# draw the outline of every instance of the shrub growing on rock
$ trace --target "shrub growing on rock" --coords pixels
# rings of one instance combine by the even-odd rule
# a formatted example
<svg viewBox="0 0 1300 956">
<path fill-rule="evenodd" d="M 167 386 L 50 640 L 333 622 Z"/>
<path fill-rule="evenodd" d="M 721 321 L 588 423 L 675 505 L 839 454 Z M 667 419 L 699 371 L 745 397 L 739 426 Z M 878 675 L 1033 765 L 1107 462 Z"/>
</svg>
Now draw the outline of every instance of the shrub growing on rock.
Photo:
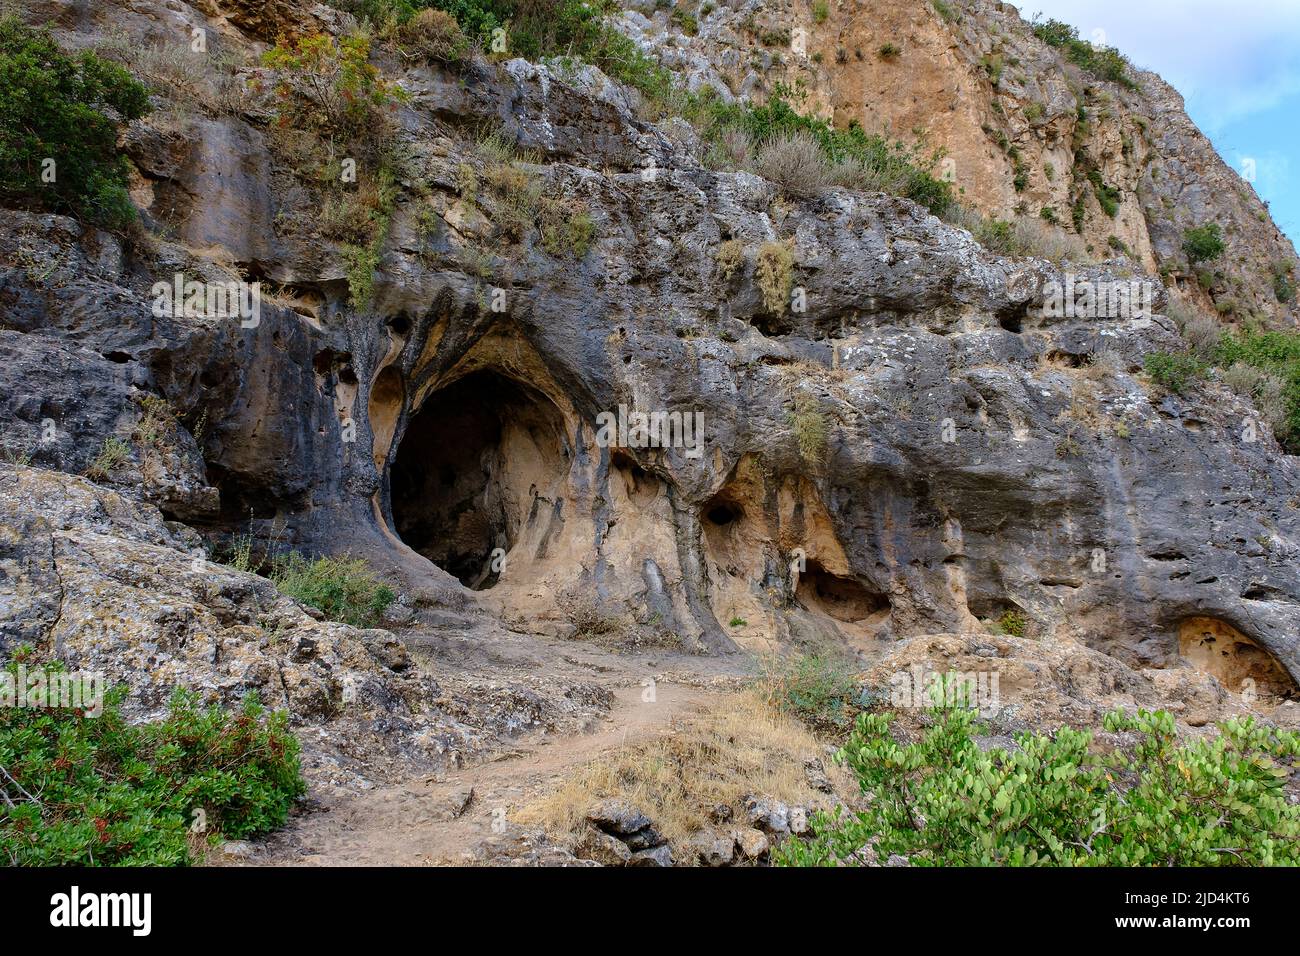
<svg viewBox="0 0 1300 956">
<path fill-rule="evenodd" d="M 818 814 L 812 822 L 816 837 L 808 842 L 789 840 L 774 852 L 774 861 L 786 865 L 859 865 L 869 842 L 879 859 L 898 854 L 919 866 L 971 865 L 1152 866 L 1294 865 L 1300 862 L 1300 805 L 1289 803 L 1282 787 L 1300 757 L 1300 733 L 1262 726 L 1252 718 L 1225 722 L 1217 738 L 1178 743 L 1173 717 L 1167 712 L 1112 713 L 1105 718 L 1105 730 L 1135 739 L 1106 754 L 1093 747 L 1093 733 L 1062 727 L 1053 734 L 1018 734 L 1015 748 L 982 750 L 975 740 L 976 712 L 964 707 L 930 709 L 931 726 L 917 743 L 901 744 L 890 734 L 891 714 L 863 714 L 837 759 L 851 769 L 871 801 L 861 812 L 840 815 Z"/>
<path fill-rule="evenodd" d="M 0 715 L 0 859 L 16 865 L 174 865 L 190 862 L 210 835 L 241 840 L 282 826 L 292 802 L 306 790 L 300 773 L 298 740 L 287 730 L 287 713 L 266 714 L 252 696 L 236 714 L 219 708 L 200 709 L 193 694 L 177 690 L 162 722 L 129 725 L 119 711 L 126 687 L 108 692 L 98 718 L 67 708 L 3 707 Z"/>
<path fill-rule="evenodd" d="M 1206 370 L 1205 364 L 1192 353 L 1161 353 L 1148 354 L 1144 361 L 1145 369 L 1155 383 L 1175 394 L 1182 394 L 1193 381 L 1203 376 Z"/>
<path fill-rule="evenodd" d="M 822 150 L 818 143 L 806 132 L 799 131 L 792 134 L 779 136 L 760 146 L 754 161 L 754 168 L 757 173 L 775 184 L 788 195 L 800 197 L 814 196 L 830 184 L 830 171 Z"/>
<path fill-rule="evenodd" d="M 367 564 L 361 559 L 321 557 L 313 561 L 294 553 L 274 563 L 270 577 L 280 591 L 320 611 L 328 619 L 364 628 L 377 626 L 385 609 L 397 598 L 391 589 L 377 580 Z"/>
<path fill-rule="evenodd" d="M 1184 234 L 1183 247 L 1190 263 L 1194 265 L 1199 263 L 1216 259 L 1226 250 L 1219 225 L 1214 222 L 1205 225 L 1188 229 Z"/>
<path fill-rule="evenodd" d="M 774 659 L 764 663 L 763 687 L 768 701 L 777 710 L 790 713 L 812 727 L 843 733 L 860 709 L 862 695 L 851 667 L 844 661 L 817 654 L 808 654 L 784 661 Z"/>
<path fill-rule="evenodd" d="M 427 9 L 416 14 L 401 28 L 401 38 L 403 45 L 408 51 L 422 56 L 430 61 L 450 64 L 459 63 L 468 55 L 471 44 L 454 17 L 443 10 Z"/>
<path fill-rule="evenodd" d="M 332 136 L 341 136 L 347 139 L 364 137 L 372 141 L 381 136 L 386 126 L 385 113 L 407 97 L 401 87 L 385 79 L 377 67 L 369 62 L 371 42 L 363 33 L 352 33 L 337 37 L 321 33 L 281 42 L 262 56 L 262 64 L 280 73 L 276 89 L 281 123 L 315 129 Z"/>
<path fill-rule="evenodd" d="M 74 56 L 61 50 L 47 31 L 30 29 L 13 15 L 0 18 L 0 185 L 0 202 L 38 201 L 54 211 L 71 212 L 110 228 L 123 228 L 136 216 L 127 193 L 127 163 L 116 147 L 119 124 L 142 117 L 149 110 L 148 91 L 122 68 L 86 51 Z"/>
</svg>

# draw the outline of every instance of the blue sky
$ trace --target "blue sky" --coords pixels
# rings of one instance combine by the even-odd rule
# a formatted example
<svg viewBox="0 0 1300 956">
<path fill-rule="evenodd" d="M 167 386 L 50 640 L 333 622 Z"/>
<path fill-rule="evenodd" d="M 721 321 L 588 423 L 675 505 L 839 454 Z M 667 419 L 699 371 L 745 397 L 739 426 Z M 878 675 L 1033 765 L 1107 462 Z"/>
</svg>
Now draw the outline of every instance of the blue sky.
<svg viewBox="0 0 1300 956">
<path fill-rule="evenodd" d="M 1225 160 L 1242 173 L 1253 159 L 1256 191 L 1268 202 L 1275 221 L 1292 240 L 1300 245 L 1300 192 L 1294 180 L 1300 173 L 1300 0 L 1025 0 L 1016 4 L 1027 20 L 1037 11 L 1078 27 L 1081 37 L 1114 46 L 1138 66 L 1157 72 L 1184 95 L 1188 114 L 1209 137 Z"/>
</svg>

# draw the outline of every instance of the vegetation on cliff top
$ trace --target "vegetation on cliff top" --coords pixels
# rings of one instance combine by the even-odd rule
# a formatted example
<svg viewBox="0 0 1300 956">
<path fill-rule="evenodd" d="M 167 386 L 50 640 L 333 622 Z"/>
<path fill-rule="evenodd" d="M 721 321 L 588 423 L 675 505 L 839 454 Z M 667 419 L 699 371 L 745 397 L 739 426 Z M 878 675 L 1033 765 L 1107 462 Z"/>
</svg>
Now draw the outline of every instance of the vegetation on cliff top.
<svg viewBox="0 0 1300 956">
<path fill-rule="evenodd" d="M 1035 19 L 1033 23 L 1033 31 L 1038 38 L 1049 45 L 1061 50 L 1069 61 L 1102 79 L 1117 83 L 1129 89 L 1137 89 L 1136 82 L 1128 75 L 1128 62 L 1119 51 L 1112 47 L 1093 44 L 1079 38 L 1077 28 L 1058 20 L 1050 19 L 1043 21 Z"/>
</svg>

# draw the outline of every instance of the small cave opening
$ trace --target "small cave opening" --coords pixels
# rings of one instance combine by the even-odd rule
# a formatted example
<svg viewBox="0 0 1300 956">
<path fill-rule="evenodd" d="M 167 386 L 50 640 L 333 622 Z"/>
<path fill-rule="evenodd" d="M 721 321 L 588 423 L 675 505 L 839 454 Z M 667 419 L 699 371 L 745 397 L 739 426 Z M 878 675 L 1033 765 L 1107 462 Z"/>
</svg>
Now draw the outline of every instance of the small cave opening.
<svg viewBox="0 0 1300 956">
<path fill-rule="evenodd" d="M 998 311 L 995 315 L 999 325 L 1003 329 L 1014 334 L 1021 334 L 1024 329 L 1024 324 L 1029 315 L 1030 305 L 1026 304 L 1011 304 Z"/>
<path fill-rule="evenodd" d="M 734 577 L 746 577 L 761 574 L 765 564 L 764 556 L 768 541 L 759 504 L 753 497 L 755 491 L 742 483 L 733 483 L 705 502 L 700 510 L 700 523 L 706 552 L 710 560 L 728 575 Z M 747 504 L 742 504 L 742 500 L 747 498 Z"/>
<path fill-rule="evenodd" d="M 890 610 L 890 603 L 885 596 L 874 592 L 855 579 L 831 573 L 818 562 L 810 559 L 800 573 L 796 590 L 796 598 L 806 609 L 820 612 L 838 621 L 849 623 L 862 622 L 876 615 Z"/>
<path fill-rule="evenodd" d="M 739 508 L 729 503 L 718 503 L 709 507 L 705 513 L 706 522 L 719 527 L 724 527 L 739 519 L 741 513 Z"/>
<path fill-rule="evenodd" d="M 1190 617 L 1180 623 L 1178 633 L 1180 657 L 1196 669 L 1217 679 L 1228 692 L 1238 693 L 1252 689 L 1262 697 L 1280 699 L 1300 699 L 1300 688 L 1283 666 L 1268 650 L 1224 621 L 1209 617 Z"/>
<path fill-rule="evenodd" d="M 413 415 L 394 452 L 389 480 L 391 513 L 396 532 L 406 544 L 474 590 L 496 586 L 505 566 L 503 559 L 519 539 L 522 526 L 537 515 L 555 487 L 568 477 L 569 455 L 561 413 L 550 400 L 528 386 L 493 371 L 476 371 L 431 394 Z"/>
<path fill-rule="evenodd" d="M 661 490 L 661 481 L 654 473 L 645 470 L 633 457 L 622 451 L 616 450 L 611 453 L 610 463 L 613 472 L 621 476 L 624 490 L 628 499 L 635 504 L 642 507 L 648 506 L 657 498 Z"/>
</svg>

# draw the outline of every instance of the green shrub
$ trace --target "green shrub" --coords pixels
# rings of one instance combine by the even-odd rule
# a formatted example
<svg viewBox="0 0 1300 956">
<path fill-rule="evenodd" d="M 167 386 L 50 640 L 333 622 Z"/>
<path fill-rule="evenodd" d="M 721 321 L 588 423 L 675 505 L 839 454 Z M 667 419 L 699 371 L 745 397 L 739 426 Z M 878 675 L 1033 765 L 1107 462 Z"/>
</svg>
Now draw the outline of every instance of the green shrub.
<svg viewBox="0 0 1300 956">
<path fill-rule="evenodd" d="M 1035 35 L 1044 42 L 1063 51 L 1067 59 L 1102 79 L 1117 83 L 1129 89 L 1136 89 L 1136 84 L 1128 74 L 1126 59 L 1112 47 L 1096 46 L 1079 38 L 1077 29 L 1061 21 L 1053 19 L 1041 22 L 1035 18 L 1033 28 Z"/>
<path fill-rule="evenodd" d="M 94 481 L 103 481 L 110 477 L 113 471 L 131 459 L 130 447 L 126 443 L 116 436 L 109 436 L 105 440 L 99 452 L 87 468 L 85 475 Z"/>
<path fill-rule="evenodd" d="M 75 213 L 94 223 L 115 229 L 127 226 L 136 216 L 127 192 L 128 166 L 117 147 L 119 124 L 142 117 L 149 111 L 148 91 L 125 70 L 86 51 L 73 56 L 62 51 L 47 30 L 32 30 L 12 15 L 0 18 L 0 179 L 0 201 L 38 201 L 54 211 Z M 53 182 L 44 182 L 48 160 L 53 160 Z"/>
<path fill-rule="evenodd" d="M 813 19 L 816 24 L 824 23 L 828 19 L 830 11 L 829 0 L 814 0 L 812 8 Z"/>
<path fill-rule="evenodd" d="M 1277 301 L 1282 304 L 1289 304 L 1295 301 L 1297 292 L 1296 283 L 1289 266 L 1279 266 L 1274 273 L 1273 287 Z"/>
<path fill-rule="evenodd" d="M 769 703 L 784 712 L 788 712 L 814 727 L 826 730 L 844 730 L 862 706 L 863 699 L 854 674 L 844 661 L 816 654 L 809 654 L 786 660 L 772 659 L 765 661 L 762 684 Z"/>
<path fill-rule="evenodd" d="M 1275 428 L 1278 439 L 1291 454 L 1300 453 L 1300 332 L 1247 328 L 1236 334 L 1225 333 L 1220 341 L 1215 358 L 1216 363 L 1225 368 L 1240 363 L 1275 376 L 1283 383 L 1279 399 L 1271 397 L 1268 407 L 1260 407 L 1265 419 L 1284 423 Z M 1272 407 L 1272 401 L 1280 402 L 1281 408 Z"/>
<path fill-rule="evenodd" d="M 698 20 L 696 16 L 683 6 L 678 6 L 673 11 L 671 18 L 674 23 L 678 25 L 682 32 L 689 36 L 696 36 L 698 33 Z"/>
<path fill-rule="evenodd" d="M 328 619 L 363 628 L 378 626 L 385 610 L 397 597 L 392 590 L 378 581 L 364 560 L 356 559 L 322 557 L 312 561 L 296 553 L 274 561 L 270 577 L 280 591 L 322 612 Z"/>
<path fill-rule="evenodd" d="M 557 257 L 569 255 L 578 260 L 584 259 L 596 236 L 596 223 L 584 206 L 573 202 L 547 199 L 542 201 L 540 212 L 541 219 L 540 232 L 542 246 L 548 254 Z"/>
<path fill-rule="evenodd" d="M 1099 204 L 1109 217 L 1115 218 L 1119 210 L 1119 204 L 1122 198 L 1122 193 L 1120 189 L 1106 184 L 1098 170 L 1092 168 L 1088 173 L 1088 180 L 1092 185 Z"/>
<path fill-rule="evenodd" d="M 119 711 L 126 687 L 107 692 L 100 717 L 88 717 L 73 709 L 0 707 L 0 793 L 0 860 L 19 865 L 175 865 L 191 862 L 194 842 L 220 835 L 234 840 L 252 837 L 282 826 L 292 802 L 305 791 L 299 765 L 299 742 L 288 730 L 286 713 L 265 714 L 252 695 L 234 715 L 218 708 L 200 709 L 193 694 L 177 688 L 165 719 L 158 723 L 128 724 Z"/>
<path fill-rule="evenodd" d="M 1185 231 L 1183 247 L 1189 261 L 1192 265 L 1216 259 L 1222 255 L 1226 248 L 1219 225 L 1214 222 L 1202 226 L 1190 228 Z"/>
<path fill-rule="evenodd" d="M 879 47 L 878 53 L 881 58 L 887 60 L 896 59 L 902 52 L 901 47 L 891 42 L 887 42 Z"/>
<path fill-rule="evenodd" d="M 858 854 L 871 840 L 880 859 L 899 853 L 917 866 L 1154 866 L 1295 865 L 1300 862 L 1300 805 L 1288 803 L 1282 787 L 1300 757 L 1300 734 L 1261 726 L 1251 718 L 1224 722 L 1217 737 L 1178 744 L 1173 717 L 1167 712 L 1107 715 L 1104 725 L 1109 732 L 1136 734 L 1138 743 L 1104 754 L 1092 748 L 1092 732 L 1063 727 L 1051 735 L 1019 733 L 1016 748 L 981 750 L 971 735 L 978 729 L 974 710 L 937 707 L 930 709 L 930 726 L 918 742 L 902 745 L 890 734 L 891 714 L 862 714 L 838 759 L 853 771 L 870 802 L 865 810 L 836 817 L 820 812 L 812 821 L 814 840 L 787 840 L 772 853 L 778 865 L 861 865 Z"/>
<path fill-rule="evenodd" d="M 1030 622 L 1028 617 L 1021 611 L 1008 609 L 997 620 L 998 629 L 1006 634 L 1017 637 L 1023 637 Z"/>
<path fill-rule="evenodd" d="M 1206 370 L 1205 363 L 1191 353 L 1161 353 L 1148 354 L 1144 361 L 1145 370 L 1157 384 L 1176 394 L 1182 394 L 1191 382 L 1203 376 Z"/>
</svg>

